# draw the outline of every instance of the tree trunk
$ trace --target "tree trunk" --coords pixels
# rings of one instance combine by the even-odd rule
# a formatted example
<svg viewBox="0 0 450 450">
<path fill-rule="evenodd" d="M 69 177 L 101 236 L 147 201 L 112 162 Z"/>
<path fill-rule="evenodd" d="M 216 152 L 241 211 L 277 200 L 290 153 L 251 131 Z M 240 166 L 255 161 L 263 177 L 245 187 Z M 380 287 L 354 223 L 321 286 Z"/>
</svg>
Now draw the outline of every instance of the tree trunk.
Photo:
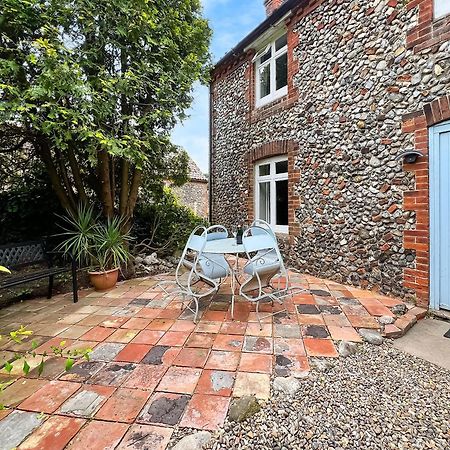
<svg viewBox="0 0 450 450">
<path fill-rule="evenodd" d="M 119 208 L 119 212 L 122 217 L 125 217 L 128 199 L 129 191 L 129 169 L 130 165 L 128 160 L 123 159 L 121 166 L 121 184 L 120 195 Z"/>
<path fill-rule="evenodd" d="M 84 187 L 79 166 L 74 152 L 71 144 L 68 149 L 68 154 L 69 162 L 74 180 L 75 186 L 78 192 L 79 198 L 82 203 L 87 204 L 88 200 Z"/>
<path fill-rule="evenodd" d="M 114 206 L 112 200 L 111 192 L 110 171 L 110 166 L 109 157 L 108 153 L 104 150 L 100 150 L 97 152 L 98 160 L 98 171 L 100 186 L 100 195 L 103 209 L 103 213 L 105 217 L 112 217 L 114 213 Z"/>
</svg>

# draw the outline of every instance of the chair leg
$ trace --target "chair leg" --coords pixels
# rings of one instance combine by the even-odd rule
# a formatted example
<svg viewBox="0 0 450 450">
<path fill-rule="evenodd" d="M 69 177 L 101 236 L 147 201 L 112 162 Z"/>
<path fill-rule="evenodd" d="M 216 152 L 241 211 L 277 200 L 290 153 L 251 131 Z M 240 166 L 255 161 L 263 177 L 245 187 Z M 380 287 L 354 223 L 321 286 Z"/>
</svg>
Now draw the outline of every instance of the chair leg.
<svg viewBox="0 0 450 450">
<path fill-rule="evenodd" d="M 52 294 L 54 281 L 54 275 L 50 275 L 49 278 L 48 290 L 47 299 L 48 299 L 52 298 Z"/>
<path fill-rule="evenodd" d="M 262 330 L 262 325 L 259 314 L 259 301 L 257 301 L 256 304 L 256 314 L 260 329 L 261 332 Z"/>
<path fill-rule="evenodd" d="M 199 308 L 198 299 L 194 297 L 195 305 L 195 310 L 194 323 L 197 324 L 198 322 L 198 316 Z"/>
</svg>

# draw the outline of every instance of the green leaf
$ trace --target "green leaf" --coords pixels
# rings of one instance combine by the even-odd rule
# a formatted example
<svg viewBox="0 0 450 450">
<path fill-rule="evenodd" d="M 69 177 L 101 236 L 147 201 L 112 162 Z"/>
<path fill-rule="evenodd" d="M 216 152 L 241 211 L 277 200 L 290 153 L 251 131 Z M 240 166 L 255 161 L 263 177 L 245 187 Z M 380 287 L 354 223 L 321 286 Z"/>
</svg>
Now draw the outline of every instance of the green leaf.
<svg viewBox="0 0 450 450">
<path fill-rule="evenodd" d="M 39 376 L 43 373 L 44 367 L 44 359 L 42 359 L 38 367 L 38 376 Z"/>
<path fill-rule="evenodd" d="M 7 372 L 10 373 L 12 371 L 13 367 L 13 365 L 11 363 L 7 361 L 8 362 L 6 362 L 4 367 Z"/>
<path fill-rule="evenodd" d="M 72 358 L 68 358 L 65 365 L 65 370 L 69 372 L 72 367 L 74 363 L 74 360 Z"/>
<path fill-rule="evenodd" d="M 30 367 L 26 360 L 24 360 L 23 367 L 23 371 L 25 375 L 29 375 L 28 374 L 30 370 Z"/>
</svg>

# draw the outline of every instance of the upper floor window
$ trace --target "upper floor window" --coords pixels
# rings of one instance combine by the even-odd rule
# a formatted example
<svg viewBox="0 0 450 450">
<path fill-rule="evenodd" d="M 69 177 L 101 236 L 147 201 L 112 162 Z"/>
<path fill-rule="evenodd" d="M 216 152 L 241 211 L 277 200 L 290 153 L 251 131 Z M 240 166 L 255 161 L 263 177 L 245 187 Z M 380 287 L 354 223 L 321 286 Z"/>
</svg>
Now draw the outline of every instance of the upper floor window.
<svg viewBox="0 0 450 450">
<path fill-rule="evenodd" d="M 287 34 L 285 34 L 273 41 L 264 49 L 256 55 L 256 106 L 259 107 L 271 102 L 287 94 L 288 92 L 288 66 L 287 39 Z"/>
<path fill-rule="evenodd" d="M 288 233 L 288 158 L 283 156 L 269 159 L 260 162 L 255 165 L 255 207 L 256 217 L 269 223 L 276 232 L 283 233 Z"/>
<path fill-rule="evenodd" d="M 437 19 L 449 14 L 450 14 L 450 1 L 448 0 L 434 0 L 434 18 Z"/>
</svg>

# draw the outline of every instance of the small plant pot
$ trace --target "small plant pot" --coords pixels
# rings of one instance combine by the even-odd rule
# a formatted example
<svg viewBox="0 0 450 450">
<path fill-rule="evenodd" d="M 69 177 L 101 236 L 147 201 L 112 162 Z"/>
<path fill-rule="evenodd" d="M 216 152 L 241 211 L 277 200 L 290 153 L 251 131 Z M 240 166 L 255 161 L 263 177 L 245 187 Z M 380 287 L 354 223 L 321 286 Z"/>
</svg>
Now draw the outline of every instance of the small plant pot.
<svg viewBox="0 0 450 450">
<path fill-rule="evenodd" d="M 96 291 L 105 291 L 111 289 L 116 285 L 118 278 L 119 273 L 119 269 L 117 268 L 108 271 L 100 272 L 88 272 L 91 283 Z"/>
</svg>

